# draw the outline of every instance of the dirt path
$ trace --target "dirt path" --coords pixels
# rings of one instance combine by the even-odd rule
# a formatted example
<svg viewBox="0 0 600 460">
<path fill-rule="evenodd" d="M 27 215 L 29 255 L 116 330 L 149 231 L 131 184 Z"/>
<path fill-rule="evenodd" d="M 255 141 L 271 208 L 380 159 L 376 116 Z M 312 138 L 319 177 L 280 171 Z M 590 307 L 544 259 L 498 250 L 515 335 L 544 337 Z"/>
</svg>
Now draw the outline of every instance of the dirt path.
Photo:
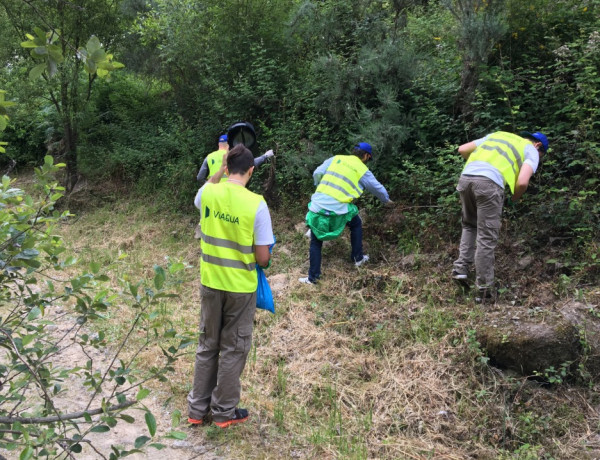
<svg viewBox="0 0 600 460">
<path fill-rule="evenodd" d="M 149 459 L 172 460 L 181 460 L 201 458 L 211 460 L 218 458 L 212 451 L 214 446 L 203 445 L 203 440 L 194 434 L 193 430 L 184 421 L 176 430 L 188 433 L 188 438 L 184 440 L 165 439 L 161 441 L 160 436 L 166 434 L 171 429 L 171 412 L 163 406 L 169 395 L 154 391 L 142 401 L 155 417 L 157 424 L 157 434 L 155 441 L 167 446 L 161 450 L 149 447 L 144 454 L 134 454 L 126 458 L 134 460 Z M 90 433 L 84 437 L 90 443 L 82 443 L 83 451 L 74 457 L 78 459 L 87 460 L 108 459 L 112 451 L 111 444 L 127 450 L 133 449 L 135 440 L 140 436 L 150 437 L 144 416 L 146 412 L 141 408 L 131 408 L 124 412 L 136 420 L 131 424 L 122 420 L 107 433 Z M 70 330 L 75 322 L 74 318 L 67 315 L 61 315 L 54 319 L 55 324 L 45 326 L 56 340 L 63 338 L 60 342 L 61 350 L 56 356 L 53 362 L 55 368 L 71 368 L 77 366 L 84 367 L 89 359 L 93 360 L 94 369 L 98 369 L 104 372 L 110 364 L 112 358 L 110 352 L 88 347 L 86 356 L 81 347 L 73 341 L 74 333 Z M 83 384 L 83 378 L 72 375 L 63 382 L 63 391 L 54 400 L 55 405 L 61 413 L 71 413 L 85 410 L 92 394 Z M 18 458 L 20 452 L 10 452 L 0 449 L 0 454 L 9 459 Z M 89 409 L 99 408 L 102 395 L 97 395 Z M 80 418 L 82 430 L 86 428 L 86 423 Z M 127 398 L 135 399 L 135 392 Z M 92 420 L 97 421 L 100 416 L 93 416 Z M 66 457 L 62 454 L 61 459 Z"/>
</svg>

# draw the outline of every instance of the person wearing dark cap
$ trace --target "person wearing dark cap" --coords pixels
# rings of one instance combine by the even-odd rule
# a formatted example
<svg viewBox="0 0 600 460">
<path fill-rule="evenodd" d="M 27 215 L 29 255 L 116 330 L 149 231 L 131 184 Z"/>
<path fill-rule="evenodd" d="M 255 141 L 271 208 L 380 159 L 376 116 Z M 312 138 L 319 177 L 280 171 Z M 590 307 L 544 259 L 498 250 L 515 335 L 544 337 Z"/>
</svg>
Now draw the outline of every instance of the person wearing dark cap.
<svg viewBox="0 0 600 460">
<path fill-rule="evenodd" d="M 315 170 L 313 174 L 314 182 L 317 187 L 308 206 L 309 210 L 306 216 L 306 222 L 311 231 L 310 255 L 310 264 L 308 277 L 299 278 L 300 283 L 315 285 L 321 274 L 321 254 L 323 241 L 335 239 L 341 234 L 345 226 L 350 227 L 351 251 L 350 259 L 358 267 L 369 260 L 369 255 L 363 254 L 362 237 L 362 222 L 358 214 L 358 207 L 351 202 L 363 195 L 365 189 L 385 203 L 391 203 L 388 193 L 371 172 L 365 164 L 373 158 L 372 146 L 364 141 L 354 146 L 350 155 L 339 155 L 329 158 Z"/>
<path fill-rule="evenodd" d="M 228 134 L 224 134 L 219 137 L 218 144 L 218 150 L 207 155 L 202 164 L 197 176 L 197 181 L 202 182 L 209 179 L 221 168 L 223 157 L 229 150 L 228 138 Z M 269 150 L 261 156 L 254 159 L 254 166 L 257 167 L 263 164 L 268 159 L 274 155 L 273 150 Z M 227 176 L 225 174 L 221 180 L 223 181 L 227 180 Z"/>
<path fill-rule="evenodd" d="M 527 190 L 531 177 L 537 170 L 540 160 L 548 149 L 549 143 L 547 137 L 541 132 L 521 132 L 520 135 L 499 131 L 490 134 L 480 139 L 463 144 L 457 149 L 466 162 L 457 186 L 462 206 L 462 233 L 459 250 L 459 256 L 453 265 L 452 278 L 464 287 L 468 287 L 468 272 L 474 262 L 475 268 L 476 301 L 481 301 L 494 295 L 494 253 L 499 234 L 504 198 L 504 189 L 507 184 L 512 194 L 511 202 L 517 202 Z"/>
</svg>

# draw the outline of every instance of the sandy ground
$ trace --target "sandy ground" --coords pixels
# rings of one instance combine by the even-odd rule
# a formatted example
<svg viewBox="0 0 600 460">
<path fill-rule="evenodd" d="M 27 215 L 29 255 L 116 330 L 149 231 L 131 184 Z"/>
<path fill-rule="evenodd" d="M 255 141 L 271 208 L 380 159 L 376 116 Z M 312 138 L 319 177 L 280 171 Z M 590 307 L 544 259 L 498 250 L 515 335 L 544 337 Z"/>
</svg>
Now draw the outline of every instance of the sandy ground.
<svg viewBox="0 0 600 460">
<path fill-rule="evenodd" d="M 212 460 L 220 457 L 215 456 L 212 451 L 215 447 L 202 445 L 202 440 L 184 420 L 176 430 L 188 433 L 188 438 L 184 440 L 160 439 L 160 436 L 166 434 L 171 428 L 171 414 L 169 408 L 163 405 L 170 395 L 153 392 L 141 402 L 153 413 L 157 423 L 157 433 L 153 441 L 166 445 L 164 449 L 147 448 L 144 454 L 137 453 L 126 457 L 133 460 L 149 459 L 172 460 L 182 460 L 199 458 Z M 135 440 L 140 436 L 150 436 L 144 416 L 146 412 L 141 408 L 131 408 L 124 412 L 135 419 L 134 424 L 120 420 L 116 426 L 106 433 L 90 433 L 84 437 L 90 443 L 82 443 L 83 451 L 72 458 L 87 460 L 108 459 L 114 445 L 127 450 L 133 449 Z M 54 367 L 65 367 L 84 366 L 89 359 L 93 359 L 93 367 L 105 371 L 112 359 L 109 351 L 88 347 L 88 357 L 79 346 L 72 341 L 73 333 L 69 331 L 75 321 L 73 317 L 63 315 L 55 319 L 55 324 L 46 327 L 56 339 L 64 337 L 60 342 L 62 348 L 53 361 Z M 63 384 L 63 391 L 54 400 L 56 406 L 61 413 L 72 413 L 85 410 L 91 397 L 90 390 L 83 385 L 83 378 L 72 374 Z M 20 452 L 16 451 L 10 452 L 0 449 L 0 455 L 8 459 L 18 459 Z M 90 405 L 90 409 L 99 408 L 102 395 L 98 395 Z M 86 429 L 86 423 L 80 418 L 82 431 Z M 134 399 L 136 393 L 132 393 L 127 399 Z M 100 416 L 92 416 L 95 422 Z M 63 454 L 59 458 L 68 458 Z"/>
</svg>

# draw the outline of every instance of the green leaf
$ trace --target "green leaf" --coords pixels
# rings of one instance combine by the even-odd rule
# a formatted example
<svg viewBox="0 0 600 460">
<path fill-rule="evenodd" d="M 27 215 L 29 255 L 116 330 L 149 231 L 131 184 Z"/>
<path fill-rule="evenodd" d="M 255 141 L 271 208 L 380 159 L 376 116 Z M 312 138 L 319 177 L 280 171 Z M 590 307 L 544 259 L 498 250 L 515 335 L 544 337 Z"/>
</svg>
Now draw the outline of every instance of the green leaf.
<svg viewBox="0 0 600 460">
<path fill-rule="evenodd" d="M 26 48 L 35 48 L 38 46 L 35 42 L 34 40 L 30 40 L 26 41 L 20 43 L 21 47 Z"/>
<path fill-rule="evenodd" d="M 130 423 L 130 424 L 135 422 L 135 419 L 131 416 L 126 414 L 123 414 L 119 415 L 119 419 L 120 418 L 126 422 L 126 423 Z"/>
<path fill-rule="evenodd" d="M 138 294 L 138 286 L 130 283 L 128 283 L 130 291 L 133 296 L 133 297 L 137 298 Z"/>
<path fill-rule="evenodd" d="M 155 275 L 154 280 L 154 284 L 157 290 L 161 290 L 164 285 L 164 284 L 166 277 L 164 269 L 160 266 L 156 265 L 154 267 Z"/>
<path fill-rule="evenodd" d="M 22 345 L 25 346 L 26 346 L 34 340 L 37 335 L 38 334 L 30 334 L 32 335 L 27 335 L 23 337 L 22 338 Z"/>
<path fill-rule="evenodd" d="M 137 449 L 141 448 L 143 446 L 149 441 L 152 439 L 146 436 L 139 436 L 139 437 L 135 439 L 134 446 Z"/>
<path fill-rule="evenodd" d="M 143 400 L 146 397 L 150 394 L 150 390 L 143 388 L 141 388 L 137 394 L 136 396 L 136 400 L 139 401 Z"/>
<path fill-rule="evenodd" d="M 100 425 L 93 427 L 90 431 L 90 432 L 99 433 L 104 433 L 110 431 L 110 427 L 106 425 Z"/>
<path fill-rule="evenodd" d="M 31 446 L 27 446 L 21 453 L 19 459 L 22 460 L 28 460 L 34 457 L 34 451 L 32 447 Z"/>
<path fill-rule="evenodd" d="M 183 432 L 177 431 L 171 431 L 164 436 L 166 438 L 181 440 L 182 440 L 187 438 L 187 434 Z"/>
<path fill-rule="evenodd" d="M 30 321 L 35 319 L 41 315 L 41 309 L 37 306 L 33 308 L 32 308 L 29 313 L 27 317 L 28 320 Z"/>
<path fill-rule="evenodd" d="M 46 68 L 46 63 L 41 63 L 43 64 L 39 64 L 32 68 L 29 74 L 29 80 L 33 80 L 37 79 L 42 75 Z"/>
<path fill-rule="evenodd" d="M 176 410 L 173 411 L 171 417 L 171 423 L 172 427 L 175 427 L 179 425 L 181 420 L 181 415 L 182 417 L 181 411 L 180 411 L 176 409 Z"/>
<path fill-rule="evenodd" d="M 75 453 L 80 453 L 82 452 L 82 448 L 81 444 L 78 443 L 73 445 L 70 448 L 71 451 Z"/>
<path fill-rule="evenodd" d="M 88 40 L 86 46 L 88 53 L 92 54 L 96 51 L 100 49 L 101 49 L 101 44 L 98 38 L 94 35 Z"/>
<path fill-rule="evenodd" d="M 155 435 L 157 426 L 155 418 L 151 412 L 146 412 L 145 414 L 145 418 L 146 422 L 149 432 L 152 437 Z"/>
<path fill-rule="evenodd" d="M 91 56 L 91 59 L 97 63 L 106 59 L 106 55 L 105 51 L 101 49 L 98 49 L 94 51 Z"/>
<path fill-rule="evenodd" d="M 99 271 L 101 267 L 101 264 L 97 262 L 91 262 L 90 265 L 90 269 L 93 274 L 97 274 Z"/>
</svg>

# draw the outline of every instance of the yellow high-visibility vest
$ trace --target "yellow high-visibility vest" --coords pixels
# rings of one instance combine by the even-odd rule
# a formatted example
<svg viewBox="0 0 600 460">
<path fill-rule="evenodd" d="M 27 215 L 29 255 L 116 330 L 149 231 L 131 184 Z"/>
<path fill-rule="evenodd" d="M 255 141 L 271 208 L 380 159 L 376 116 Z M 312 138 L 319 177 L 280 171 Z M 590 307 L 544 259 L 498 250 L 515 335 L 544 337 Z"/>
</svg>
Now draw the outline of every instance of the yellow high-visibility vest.
<svg viewBox="0 0 600 460">
<path fill-rule="evenodd" d="M 251 293 L 257 290 L 257 278 L 254 242 L 254 223 L 259 204 L 264 201 L 263 197 L 248 190 L 244 187 L 228 182 L 215 184 L 207 184 L 203 190 L 201 198 L 201 281 L 203 285 L 214 289 L 242 293 Z"/>
<path fill-rule="evenodd" d="M 364 190 L 358 182 L 368 169 L 361 159 L 353 155 L 336 155 L 333 159 L 326 171 L 317 187 L 316 192 L 323 193 L 332 197 L 340 202 L 348 203 L 361 196 Z"/>
<path fill-rule="evenodd" d="M 506 184 L 510 187 L 510 191 L 514 193 L 515 184 L 525 158 L 525 147 L 532 142 L 515 134 L 500 131 L 490 134 L 485 141 L 472 152 L 467 161 L 467 164 L 474 161 L 482 161 L 488 163 L 496 168 L 502 175 Z"/>
<path fill-rule="evenodd" d="M 226 152 L 226 150 L 218 150 L 211 153 L 207 156 L 207 163 L 209 171 L 207 178 L 208 179 L 216 173 L 221 168 L 223 156 Z M 220 181 L 223 182 L 227 180 L 227 176 L 225 173 Z"/>
</svg>

